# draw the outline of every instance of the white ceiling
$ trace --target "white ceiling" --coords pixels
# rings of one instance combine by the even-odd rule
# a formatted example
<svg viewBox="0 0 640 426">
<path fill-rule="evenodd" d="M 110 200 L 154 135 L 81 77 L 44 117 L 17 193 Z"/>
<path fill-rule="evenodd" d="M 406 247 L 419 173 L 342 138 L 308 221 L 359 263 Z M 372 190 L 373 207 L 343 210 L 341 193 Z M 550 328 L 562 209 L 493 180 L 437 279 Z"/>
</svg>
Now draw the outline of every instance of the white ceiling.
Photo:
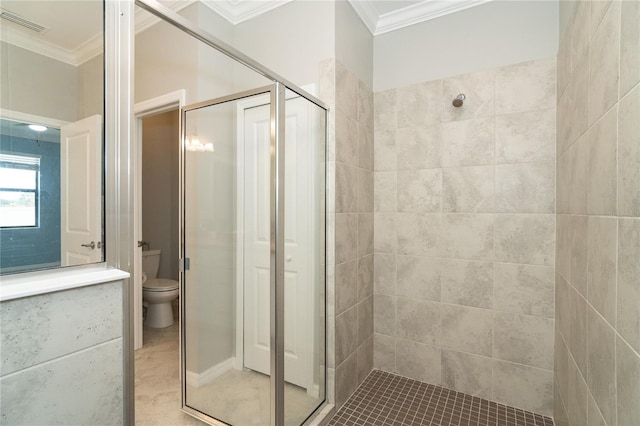
<svg viewBox="0 0 640 426">
<path fill-rule="evenodd" d="M 0 4 L 3 9 L 45 27 L 44 31 L 38 33 L 2 19 L 0 27 L 0 40 L 22 47 L 76 66 L 102 52 L 102 34 L 98 32 L 101 27 L 101 0 L 68 1 L 34 0 L 2 0 Z M 485 3 L 492 0 L 348 0 L 369 30 L 374 36 L 432 19 Z M 283 5 L 293 0 L 199 0 L 204 4 L 235 25 Z M 138 8 L 136 14 L 136 30 L 141 31 L 157 22 L 157 18 Z M 180 10 L 198 0 L 159 0 L 174 11 Z"/>
</svg>

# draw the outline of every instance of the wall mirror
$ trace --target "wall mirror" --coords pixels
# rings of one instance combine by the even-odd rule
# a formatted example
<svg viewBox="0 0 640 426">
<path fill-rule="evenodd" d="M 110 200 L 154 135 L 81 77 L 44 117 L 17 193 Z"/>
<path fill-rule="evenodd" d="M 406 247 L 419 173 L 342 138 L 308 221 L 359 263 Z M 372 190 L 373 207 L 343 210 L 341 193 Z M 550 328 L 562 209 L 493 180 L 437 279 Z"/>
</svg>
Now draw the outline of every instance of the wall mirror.
<svg viewBox="0 0 640 426">
<path fill-rule="evenodd" d="M 104 220 L 104 144 L 104 5 L 102 0 L 66 1 L 45 0 L 41 1 L 3 0 L 0 8 L 0 273 L 5 274 L 99 262 L 103 262 Z"/>
</svg>

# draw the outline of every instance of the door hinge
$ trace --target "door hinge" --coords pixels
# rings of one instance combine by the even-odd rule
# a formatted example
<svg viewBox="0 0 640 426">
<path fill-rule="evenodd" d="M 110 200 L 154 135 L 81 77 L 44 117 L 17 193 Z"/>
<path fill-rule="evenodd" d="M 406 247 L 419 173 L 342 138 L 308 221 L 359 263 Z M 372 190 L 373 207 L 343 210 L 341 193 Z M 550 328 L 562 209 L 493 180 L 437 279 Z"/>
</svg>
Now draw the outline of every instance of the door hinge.
<svg viewBox="0 0 640 426">
<path fill-rule="evenodd" d="M 186 271 L 190 269 L 190 258 L 182 258 L 184 259 L 179 259 L 179 271 L 182 272 Z"/>
</svg>

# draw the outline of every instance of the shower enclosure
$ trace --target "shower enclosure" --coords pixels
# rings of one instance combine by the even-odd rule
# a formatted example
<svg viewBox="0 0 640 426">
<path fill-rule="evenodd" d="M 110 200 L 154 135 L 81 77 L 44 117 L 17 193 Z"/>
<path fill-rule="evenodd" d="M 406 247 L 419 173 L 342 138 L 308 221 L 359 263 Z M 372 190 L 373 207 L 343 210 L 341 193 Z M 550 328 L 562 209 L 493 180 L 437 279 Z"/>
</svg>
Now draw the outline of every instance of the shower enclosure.
<svg viewBox="0 0 640 426">
<path fill-rule="evenodd" d="M 326 393 L 325 270 L 325 184 L 326 108 L 321 102 L 154 1 L 138 0 L 136 4 L 215 49 L 247 66 L 273 82 L 267 86 L 186 106 L 181 111 L 180 281 L 182 410 L 211 424 L 264 425 L 301 425 L 324 403 Z"/>
</svg>

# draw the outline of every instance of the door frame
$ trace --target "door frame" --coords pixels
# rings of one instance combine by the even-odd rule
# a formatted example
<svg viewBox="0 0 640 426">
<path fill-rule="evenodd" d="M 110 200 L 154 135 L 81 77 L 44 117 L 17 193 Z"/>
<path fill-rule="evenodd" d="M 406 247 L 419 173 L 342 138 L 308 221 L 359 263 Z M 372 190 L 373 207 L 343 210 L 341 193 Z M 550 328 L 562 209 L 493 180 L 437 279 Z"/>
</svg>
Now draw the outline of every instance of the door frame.
<svg viewBox="0 0 640 426">
<path fill-rule="evenodd" d="M 158 114 L 175 110 L 179 118 L 178 124 L 180 129 L 182 116 L 181 112 L 186 100 L 186 89 L 181 89 L 134 104 L 134 122 L 135 142 L 133 146 L 131 162 L 134 166 L 133 189 L 133 231 L 132 236 L 133 260 L 130 272 L 133 280 L 134 290 L 133 310 L 134 326 L 134 350 L 141 348 L 143 344 L 143 332 L 142 305 L 143 301 L 141 276 L 142 266 L 142 251 L 138 250 L 137 242 L 142 239 L 142 162 L 143 158 L 142 151 L 142 119 Z"/>
<path fill-rule="evenodd" d="M 233 368 L 241 371 L 244 367 L 244 263 L 239 260 L 243 259 L 244 247 L 244 232 L 236 232 L 236 279 L 235 284 L 236 306 L 236 332 L 235 343 L 236 347 Z M 236 103 L 236 146 L 237 150 L 236 161 L 236 194 L 244 194 L 245 161 L 244 126 L 244 111 L 249 108 L 268 105 L 270 101 L 269 95 L 265 93 L 265 97 L 250 97 Z M 307 392 L 311 395 L 319 395 L 319 384 L 314 381 L 314 357 L 316 340 L 310 337 L 311 356 L 307 359 L 307 369 L 309 373 Z M 244 222 L 244 196 L 237 198 L 238 202 L 236 210 L 236 221 L 238 225 Z M 309 276 L 312 277 L 315 271 L 315 266 L 313 262 L 317 257 L 316 248 L 313 244 L 309 254 L 312 260 L 309 264 Z M 310 94 L 315 95 L 316 89 L 315 83 L 301 87 Z M 317 313 L 314 309 L 316 305 L 314 300 L 310 300 L 311 318 L 315 318 Z M 313 320 L 309 324 L 309 337 L 313 335 Z M 312 224 L 316 219 L 316 214 L 313 210 L 310 215 Z M 317 124 L 312 116 L 309 124 L 311 128 Z M 312 298 L 316 295 L 311 290 L 307 295 Z M 300 97 L 305 98 L 294 92 L 291 98 Z M 311 159 L 312 163 L 318 159 Z"/>
</svg>

